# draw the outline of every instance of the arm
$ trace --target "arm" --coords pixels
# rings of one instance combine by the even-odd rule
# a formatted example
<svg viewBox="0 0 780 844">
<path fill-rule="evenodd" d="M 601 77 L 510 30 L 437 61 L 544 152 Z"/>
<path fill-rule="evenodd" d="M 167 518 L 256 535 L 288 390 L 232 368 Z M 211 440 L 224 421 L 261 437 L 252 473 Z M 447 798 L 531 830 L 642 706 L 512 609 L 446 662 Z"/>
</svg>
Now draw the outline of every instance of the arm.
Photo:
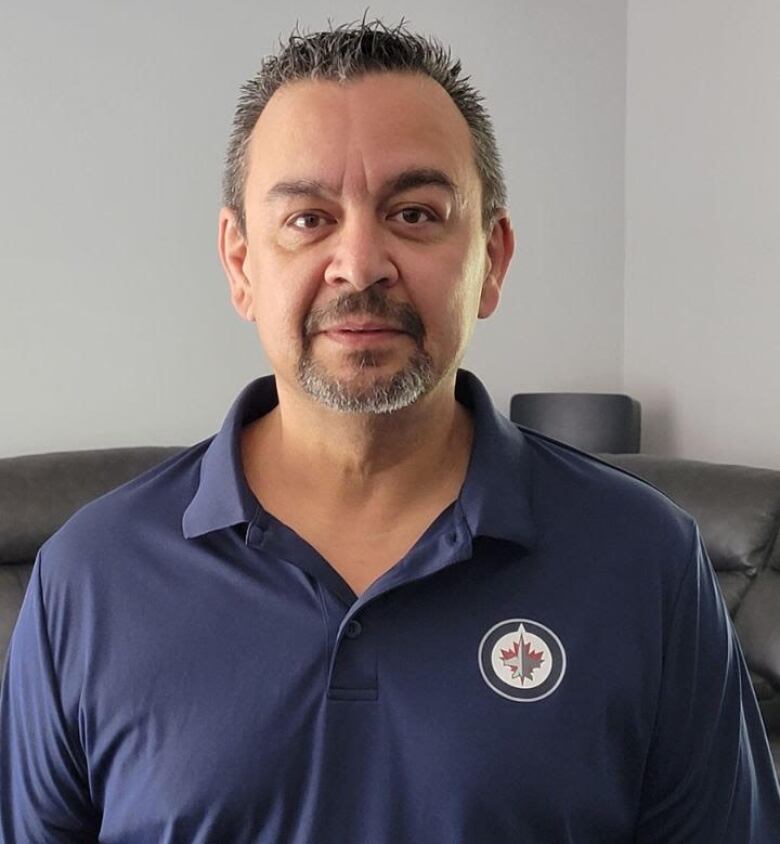
<svg viewBox="0 0 780 844">
<path fill-rule="evenodd" d="M 39 551 L 11 641 L 0 696 L 0 839 L 6 844 L 96 842 L 99 822 L 90 803 L 85 764 L 75 725 L 68 723 L 62 710 L 47 626 L 41 578 L 41 555 Z"/>
<path fill-rule="evenodd" d="M 780 841 L 780 794 L 764 728 L 743 656 L 699 532 L 695 529 L 691 556 L 676 597 L 664 647 L 663 675 L 653 738 L 644 776 L 642 803 L 637 825 L 636 844 L 703 844 L 716 841 L 725 844 L 769 844 Z"/>
</svg>

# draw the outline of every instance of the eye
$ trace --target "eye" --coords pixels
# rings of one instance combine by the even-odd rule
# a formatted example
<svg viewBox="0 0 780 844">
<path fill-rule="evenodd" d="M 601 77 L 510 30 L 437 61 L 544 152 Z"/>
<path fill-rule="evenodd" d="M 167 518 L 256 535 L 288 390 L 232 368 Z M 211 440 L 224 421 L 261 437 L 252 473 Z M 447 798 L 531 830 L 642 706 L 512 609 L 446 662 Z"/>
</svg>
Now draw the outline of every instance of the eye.
<svg viewBox="0 0 780 844">
<path fill-rule="evenodd" d="M 414 225 L 424 222 L 434 222 L 437 218 L 432 212 L 424 208 L 411 206 L 402 209 L 392 216 L 402 215 L 403 221 L 409 224 Z M 421 215 L 427 219 L 420 219 Z"/>
<path fill-rule="evenodd" d="M 319 222 L 325 219 L 322 215 L 316 212 L 305 212 L 295 216 L 289 221 L 293 228 L 300 230 L 313 230 L 320 227 Z"/>
</svg>

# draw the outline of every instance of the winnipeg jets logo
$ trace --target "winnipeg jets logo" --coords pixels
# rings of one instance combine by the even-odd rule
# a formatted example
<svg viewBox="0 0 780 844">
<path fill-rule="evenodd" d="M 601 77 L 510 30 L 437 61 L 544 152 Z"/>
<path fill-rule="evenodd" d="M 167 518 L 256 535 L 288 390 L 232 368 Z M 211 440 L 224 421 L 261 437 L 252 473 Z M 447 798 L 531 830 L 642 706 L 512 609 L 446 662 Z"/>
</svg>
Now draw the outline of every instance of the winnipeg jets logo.
<svg viewBox="0 0 780 844">
<path fill-rule="evenodd" d="M 479 667 L 485 681 L 492 690 L 503 697 L 520 702 L 536 701 L 548 696 L 559 686 L 565 672 L 566 660 L 564 648 L 556 634 L 542 624 L 526 619 L 508 619 L 493 626 L 483 637 L 478 650 Z"/>
</svg>

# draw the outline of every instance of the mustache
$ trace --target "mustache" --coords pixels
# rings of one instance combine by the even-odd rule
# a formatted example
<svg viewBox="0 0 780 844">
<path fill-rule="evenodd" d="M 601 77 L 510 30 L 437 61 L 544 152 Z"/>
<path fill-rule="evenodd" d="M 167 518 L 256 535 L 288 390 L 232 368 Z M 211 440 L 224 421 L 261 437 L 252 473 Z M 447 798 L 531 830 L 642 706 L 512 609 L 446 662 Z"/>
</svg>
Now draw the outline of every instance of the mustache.
<svg viewBox="0 0 780 844">
<path fill-rule="evenodd" d="M 412 336 L 419 343 L 425 336 L 424 326 L 418 312 L 408 303 L 392 301 L 374 285 L 362 291 L 345 294 L 323 308 L 314 307 L 309 311 L 304 322 L 304 337 L 308 337 L 339 318 L 347 316 L 370 316 L 380 318 Z"/>
</svg>

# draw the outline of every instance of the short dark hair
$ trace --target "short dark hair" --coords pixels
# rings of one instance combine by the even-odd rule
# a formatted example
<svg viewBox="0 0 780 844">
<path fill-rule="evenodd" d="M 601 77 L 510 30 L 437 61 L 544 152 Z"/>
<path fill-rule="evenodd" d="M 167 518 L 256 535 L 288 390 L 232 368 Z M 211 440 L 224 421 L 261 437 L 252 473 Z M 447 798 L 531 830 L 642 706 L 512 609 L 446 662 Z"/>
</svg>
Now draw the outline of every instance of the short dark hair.
<svg viewBox="0 0 780 844">
<path fill-rule="evenodd" d="M 247 158 L 248 141 L 259 117 L 273 94 L 285 83 L 307 79 L 345 81 L 373 73 L 398 72 L 427 75 L 440 84 L 450 96 L 468 124 L 474 145 L 475 161 L 482 188 L 482 227 L 489 233 L 499 208 L 506 204 L 506 190 L 500 158 L 490 117 L 482 104 L 483 98 L 469 82 L 470 76 L 461 76 L 461 61 L 451 59 L 451 52 L 434 39 L 406 31 L 403 17 L 397 27 L 389 28 L 379 20 L 368 22 L 362 20 L 320 32 L 303 35 L 296 26 L 286 44 L 280 41 L 280 52 L 265 58 L 258 73 L 243 85 L 233 121 L 223 177 L 223 204 L 235 212 L 240 232 L 246 234 L 244 195 L 248 165 Z"/>
</svg>

